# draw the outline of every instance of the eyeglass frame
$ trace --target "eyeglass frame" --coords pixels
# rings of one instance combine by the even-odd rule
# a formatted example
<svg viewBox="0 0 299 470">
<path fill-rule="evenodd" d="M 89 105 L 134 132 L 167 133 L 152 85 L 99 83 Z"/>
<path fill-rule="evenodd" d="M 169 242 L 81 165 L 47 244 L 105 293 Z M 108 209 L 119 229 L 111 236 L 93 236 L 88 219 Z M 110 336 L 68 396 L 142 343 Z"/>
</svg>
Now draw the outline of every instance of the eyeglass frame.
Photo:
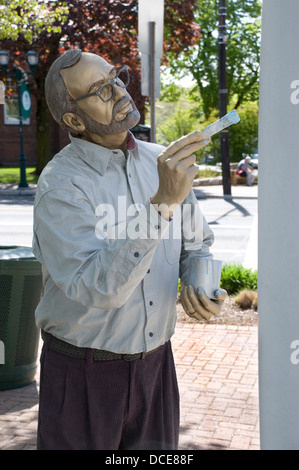
<svg viewBox="0 0 299 470">
<path fill-rule="evenodd" d="M 114 96 L 115 96 L 114 85 L 116 84 L 122 88 L 127 88 L 130 82 L 130 79 L 127 65 L 124 66 L 115 68 L 116 72 L 116 74 L 115 78 L 108 82 L 101 85 L 100 86 L 95 92 L 87 94 L 76 99 L 73 99 L 69 102 L 74 103 L 75 103 L 79 101 L 93 96 L 97 96 L 105 103 L 109 102 L 109 101 L 113 100 Z M 108 85 L 111 85 L 112 89 L 112 97 L 107 100 L 104 100 L 100 95 L 101 90 Z M 118 80 L 120 73 L 125 70 L 126 70 L 128 75 L 128 82 L 127 84 L 123 86 L 116 82 Z"/>
</svg>

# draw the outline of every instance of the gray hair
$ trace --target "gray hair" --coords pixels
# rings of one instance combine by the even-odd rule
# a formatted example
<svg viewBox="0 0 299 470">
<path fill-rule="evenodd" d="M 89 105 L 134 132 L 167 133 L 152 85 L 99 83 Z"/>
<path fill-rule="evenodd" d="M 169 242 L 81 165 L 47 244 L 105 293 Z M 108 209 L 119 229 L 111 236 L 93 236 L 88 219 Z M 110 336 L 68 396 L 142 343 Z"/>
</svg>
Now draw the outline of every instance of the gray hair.
<svg viewBox="0 0 299 470">
<path fill-rule="evenodd" d="M 53 117 L 60 125 L 60 126 L 69 131 L 73 130 L 64 124 L 62 118 L 65 113 L 72 112 L 76 112 L 77 106 L 71 103 L 69 93 L 64 81 L 60 73 L 61 70 L 72 66 L 76 64 L 80 59 L 83 52 L 79 49 L 72 49 L 67 51 L 59 57 L 52 63 L 45 80 L 45 94 L 48 107 Z"/>
</svg>

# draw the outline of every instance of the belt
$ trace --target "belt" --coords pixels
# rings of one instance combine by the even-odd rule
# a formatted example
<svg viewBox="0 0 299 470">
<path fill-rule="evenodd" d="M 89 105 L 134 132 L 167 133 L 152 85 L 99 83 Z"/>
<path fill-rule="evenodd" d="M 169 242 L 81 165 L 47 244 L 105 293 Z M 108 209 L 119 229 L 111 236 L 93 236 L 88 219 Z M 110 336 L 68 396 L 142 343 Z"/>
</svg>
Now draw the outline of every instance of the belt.
<svg viewBox="0 0 299 470">
<path fill-rule="evenodd" d="M 72 357 L 81 359 L 85 359 L 87 356 L 87 352 L 91 349 L 92 353 L 92 358 L 97 361 L 104 360 L 119 360 L 132 361 L 145 358 L 159 349 L 159 347 L 147 352 L 138 353 L 134 354 L 125 354 L 115 353 L 108 351 L 96 349 L 79 347 L 76 346 L 59 339 L 46 332 L 43 330 L 41 330 L 41 336 L 44 341 L 49 341 L 49 349 L 62 354 Z"/>
</svg>

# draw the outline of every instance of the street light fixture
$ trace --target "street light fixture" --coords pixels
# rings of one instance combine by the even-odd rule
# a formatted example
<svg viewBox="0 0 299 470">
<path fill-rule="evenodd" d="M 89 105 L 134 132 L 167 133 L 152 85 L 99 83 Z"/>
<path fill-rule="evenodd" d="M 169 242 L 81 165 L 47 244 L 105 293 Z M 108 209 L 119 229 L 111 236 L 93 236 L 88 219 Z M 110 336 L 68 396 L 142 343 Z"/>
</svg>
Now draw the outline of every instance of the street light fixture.
<svg viewBox="0 0 299 470">
<path fill-rule="evenodd" d="M 39 56 L 37 52 L 33 50 L 31 50 L 26 53 L 26 55 L 27 61 L 30 67 L 33 74 L 34 74 L 35 70 L 36 67 L 39 61 Z"/>
<path fill-rule="evenodd" d="M 20 179 L 19 188 L 25 188 L 29 186 L 26 179 L 26 159 L 24 154 L 23 135 L 23 127 L 22 104 L 22 84 L 28 84 L 27 75 L 22 69 L 15 65 L 14 70 L 17 81 L 18 92 L 19 114 L 19 121 L 20 143 L 20 156 L 19 160 L 20 164 Z M 26 53 L 26 58 L 31 70 L 31 74 L 34 75 L 35 69 L 37 65 L 39 60 L 39 56 L 37 52 L 33 50 L 31 50 Z M 3 72 L 6 76 L 6 71 L 8 63 L 9 63 L 10 55 L 6 50 L 0 50 L 0 65 L 3 70 Z M 28 98 L 30 98 L 30 96 L 27 92 Z"/>
<path fill-rule="evenodd" d="M 4 50 L 0 50 L 0 65 L 3 67 L 7 67 L 8 63 L 9 63 L 10 55 L 8 51 Z"/>
</svg>

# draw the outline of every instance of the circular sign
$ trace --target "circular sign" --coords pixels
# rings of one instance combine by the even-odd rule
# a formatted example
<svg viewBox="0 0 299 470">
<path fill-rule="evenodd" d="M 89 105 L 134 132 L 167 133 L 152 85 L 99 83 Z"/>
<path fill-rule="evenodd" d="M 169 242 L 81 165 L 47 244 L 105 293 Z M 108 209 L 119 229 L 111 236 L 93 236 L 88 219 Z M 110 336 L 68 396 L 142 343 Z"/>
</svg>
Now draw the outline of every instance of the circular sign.
<svg viewBox="0 0 299 470">
<path fill-rule="evenodd" d="M 22 95 L 22 105 L 25 111 L 29 111 L 31 107 L 31 100 L 30 93 L 26 90 L 25 90 Z"/>
</svg>

